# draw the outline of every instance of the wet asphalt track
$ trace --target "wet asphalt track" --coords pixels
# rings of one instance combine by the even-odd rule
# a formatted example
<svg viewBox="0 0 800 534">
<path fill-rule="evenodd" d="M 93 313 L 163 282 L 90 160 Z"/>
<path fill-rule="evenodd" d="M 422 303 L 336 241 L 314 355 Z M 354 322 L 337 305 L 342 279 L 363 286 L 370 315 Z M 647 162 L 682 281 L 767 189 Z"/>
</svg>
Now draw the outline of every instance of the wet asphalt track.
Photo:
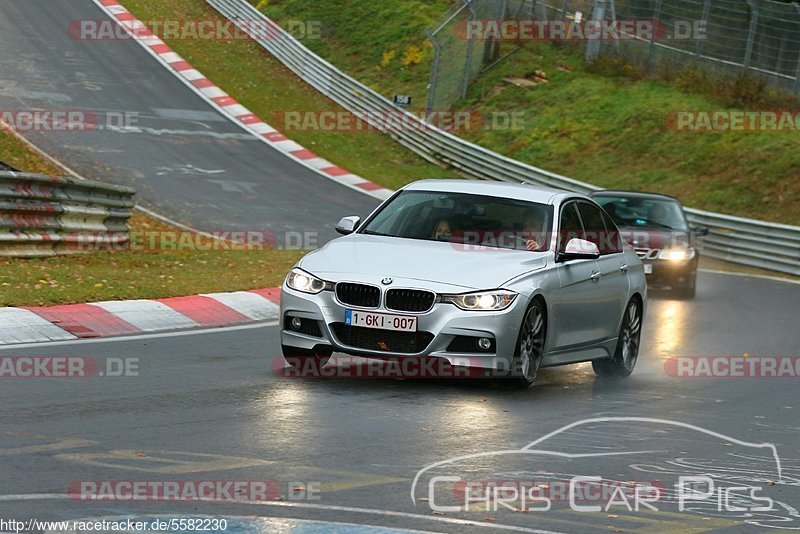
<svg viewBox="0 0 800 534">
<path fill-rule="evenodd" d="M 78 379 L 1 379 L 0 388 L 0 518 L 151 517 L 156 514 L 239 518 L 236 530 L 322 531 L 331 526 L 276 518 L 330 521 L 453 532 L 485 529 L 458 522 L 478 520 L 492 529 L 508 525 L 565 532 L 610 531 L 763 530 L 741 524 L 741 514 L 704 509 L 680 514 L 665 503 L 660 511 L 577 513 L 559 502 L 548 512 L 517 513 L 504 510 L 433 514 L 423 488 L 414 506 L 409 493 L 416 471 L 431 463 L 466 454 L 517 449 L 565 425 L 590 417 L 629 416 L 665 419 L 693 425 L 746 442 L 774 442 L 781 457 L 784 481 L 768 488 L 771 497 L 787 505 L 749 519 L 784 528 L 799 528 L 800 428 L 797 379 L 692 379 L 667 376 L 664 361 L 674 356 L 798 355 L 800 286 L 773 281 L 703 273 L 695 302 L 651 299 L 639 367 L 633 377 L 623 382 L 598 381 L 588 365 L 544 370 L 536 387 L 524 392 L 470 381 L 306 380 L 275 377 L 270 368 L 279 355 L 277 326 L 268 326 L 194 334 L 0 350 L 0 356 L 59 355 L 138 359 L 139 376 Z M 4 109 L 71 109 L 138 112 L 147 133 L 94 132 L 34 134 L 30 139 L 86 176 L 137 186 L 142 203 L 187 224 L 207 230 L 264 228 L 274 231 L 321 231 L 324 240 L 341 214 L 367 213 L 376 201 L 306 171 L 222 118 L 133 43 L 81 43 L 68 38 L 65 27 L 70 19 L 103 17 L 89 0 L 5 0 L 0 9 L 0 106 Z M 457 474 L 468 480 L 505 478 L 557 480 L 575 474 L 639 481 L 666 480 L 670 475 L 714 472 L 723 480 L 776 479 L 774 466 L 753 451 L 723 439 L 678 427 L 640 422 L 591 424 L 548 441 L 553 449 L 578 453 L 647 450 L 647 454 L 581 462 L 556 458 L 502 457 L 443 468 L 436 474 Z M 64 498 L 70 481 L 87 480 L 275 480 L 285 495 L 289 487 L 320 484 L 319 500 L 242 504 L 204 503 L 91 503 Z"/>
<path fill-rule="evenodd" d="M 304 379 L 276 377 L 270 367 L 279 354 L 277 326 L 149 339 L 136 338 L 0 351 L 1 356 L 44 355 L 90 356 L 102 362 L 107 358 L 138 358 L 139 376 L 72 379 L 4 379 L 0 391 L 0 460 L 3 495 L 56 494 L 53 500 L 1 498 L 0 517 L 56 519 L 109 516 L 146 516 L 154 514 L 289 517 L 454 532 L 476 528 L 442 521 L 496 519 L 485 523 L 572 532 L 612 530 L 685 531 L 690 528 L 719 529 L 737 525 L 735 516 L 714 517 L 707 512 L 679 514 L 666 505 L 657 512 L 580 513 L 563 509 L 564 502 L 546 512 L 479 511 L 433 515 L 426 500 L 410 501 L 411 482 L 418 470 L 428 464 L 467 454 L 519 448 L 565 425 L 590 417 L 629 416 L 665 419 L 693 425 L 746 442 L 775 443 L 782 462 L 786 483 L 769 487 L 775 499 L 795 507 L 800 503 L 800 406 L 797 402 L 798 379 L 671 378 L 665 371 L 665 360 L 676 355 L 796 355 L 799 322 L 792 303 L 800 300 L 800 285 L 714 274 L 701 274 L 697 300 L 690 302 L 652 298 L 639 365 L 632 378 L 619 382 L 598 381 L 588 365 L 544 370 L 535 388 L 523 391 L 478 382 L 369 379 Z M 647 450 L 648 454 L 565 465 L 563 458 L 513 458 L 468 462 L 449 471 L 471 481 L 514 476 L 521 480 L 559 479 L 564 473 L 601 476 L 614 480 L 665 481 L 664 466 L 672 466 L 672 474 L 706 472 L 763 474 L 774 482 L 775 465 L 727 440 L 688 430 L 644 423 L 595 424 L 569 432 L 554 444 L 556 450 L 579 452 Z M 84 480 L 274 480 L 282 487 L 320 483 L 320 500 L 252 505 L 209 503 L 91 503 L 61 498 L 71 481 Z M 394 517 L 383 512 L 345 511 L 337 507 L 412 513 L 421 517 Z M 782 526 L 798 528 L 800 518 L 784 510 Z M 738 523 L 743 532 L 761 530 Z"/>
</svg>

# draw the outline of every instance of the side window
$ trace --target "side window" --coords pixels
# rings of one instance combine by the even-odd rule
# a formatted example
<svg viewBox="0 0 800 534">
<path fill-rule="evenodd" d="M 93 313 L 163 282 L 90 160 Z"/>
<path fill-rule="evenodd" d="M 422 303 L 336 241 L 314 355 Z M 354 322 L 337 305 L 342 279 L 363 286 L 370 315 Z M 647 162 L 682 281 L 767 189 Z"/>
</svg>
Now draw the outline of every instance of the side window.
<svg viewBox="0 0 800 534">
<path fill-rule="evenodd" d="M 577 206 L 575 202 L 571 202 L 562 207 L 559 233 L 559 251 L 565 251 L 567 244 L 571 239 L 575 238 L 584 239 L 584 231 L 578 211 Z"/>
<path fill-rule="evenodd" d="M 607 238 L 605 244 L 608 249 L 607 253 L 618 253 L 623 251 L 623 245 L 620 233 L 615 223 L 609 214 L 603 210 L 602 213 L 603 218 L 607 231 Z"/>
<path fill-rule="evenodd" d="M 606 236 L 606 227 L 600 209 L 586 202 L 580 202 L 579 205 L 580 214 L 584 224 L 585 230 L 586 240 L 595 244 L 601 253 L 607 253 L 609 247 L 604 243 Z"/>
</svg>

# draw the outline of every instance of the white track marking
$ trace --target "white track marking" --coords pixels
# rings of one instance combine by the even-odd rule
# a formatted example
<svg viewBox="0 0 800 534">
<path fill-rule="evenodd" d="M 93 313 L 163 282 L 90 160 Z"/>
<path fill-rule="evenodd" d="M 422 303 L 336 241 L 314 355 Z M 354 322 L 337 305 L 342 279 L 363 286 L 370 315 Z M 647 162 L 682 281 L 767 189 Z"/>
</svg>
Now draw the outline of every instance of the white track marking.
<svg viewBox="0 0 800 534">
<path fill-rule="evenodd" d="M 800 280 L 795 280 L 774 276 L 757 274 L 753 274 L 707 269 L 698 269 L 699 272 L 714 274 L 733 276 L 757 278 L 788 283 L 793 284 L 800 285 Z"/>
</svg>

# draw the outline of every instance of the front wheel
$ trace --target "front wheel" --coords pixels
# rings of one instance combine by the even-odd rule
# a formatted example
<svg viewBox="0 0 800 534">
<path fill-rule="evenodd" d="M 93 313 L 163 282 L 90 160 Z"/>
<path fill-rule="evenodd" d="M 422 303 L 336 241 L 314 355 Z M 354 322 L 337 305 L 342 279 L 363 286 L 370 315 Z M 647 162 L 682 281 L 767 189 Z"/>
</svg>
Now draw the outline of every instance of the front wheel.
<svg viewBox="0 0 800 534">
<path fill-rule="evenodd" d="M 536 300 L 531 303 L 526 312 L 521 326 L 513 362 L 514 368 L 512 372 L 514 385 L 525 388 L 529 387 L 534 383 L 543 359 L 546 330 L 546 316 L 543 304 Z"/>
<path fill-rule="evenodd" d="M 623 318 L 617 345 L 614 356 L 610 358 L 592 361 L 593 369 L 598 376 L 615 378 L 628 377 L 632 373 L 637 362 L 641 336 L 642 316 L 642 307 L 640 301 L 634 297 L 629 303 Z"/>
</svg>

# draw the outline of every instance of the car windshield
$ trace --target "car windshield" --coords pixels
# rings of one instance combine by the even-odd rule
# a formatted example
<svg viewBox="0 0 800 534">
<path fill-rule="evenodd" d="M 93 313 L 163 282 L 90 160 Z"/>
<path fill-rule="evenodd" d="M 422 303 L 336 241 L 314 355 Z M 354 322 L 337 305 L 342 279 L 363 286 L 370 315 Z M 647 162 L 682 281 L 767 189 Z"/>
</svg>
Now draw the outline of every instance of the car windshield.
<svg viewBox="0 0 800 534">
<path fill-rule="evenodd" d="M 547 248 L 546 238 L 550 233 L 553 217 L 553 208 L 549 205 L 505 198 L 461 193 L 426 191 L 404 191 L 398 195 L 365 224 L 359 233 L 422 240 L 439 241 L 520 250 L 542 250 Z M 538 244 L 534 247 L 530 245 L 532 239 Z"/>
<path fill-rule="evenodd" d="M 679 202 L 669 199 L 628 196 L 598 196 L 593 199 L 601 205 L 617 224 L 621 227 L 635 227 L 687 231 L 688 227 L 682 208 Z"/>
</svg>

